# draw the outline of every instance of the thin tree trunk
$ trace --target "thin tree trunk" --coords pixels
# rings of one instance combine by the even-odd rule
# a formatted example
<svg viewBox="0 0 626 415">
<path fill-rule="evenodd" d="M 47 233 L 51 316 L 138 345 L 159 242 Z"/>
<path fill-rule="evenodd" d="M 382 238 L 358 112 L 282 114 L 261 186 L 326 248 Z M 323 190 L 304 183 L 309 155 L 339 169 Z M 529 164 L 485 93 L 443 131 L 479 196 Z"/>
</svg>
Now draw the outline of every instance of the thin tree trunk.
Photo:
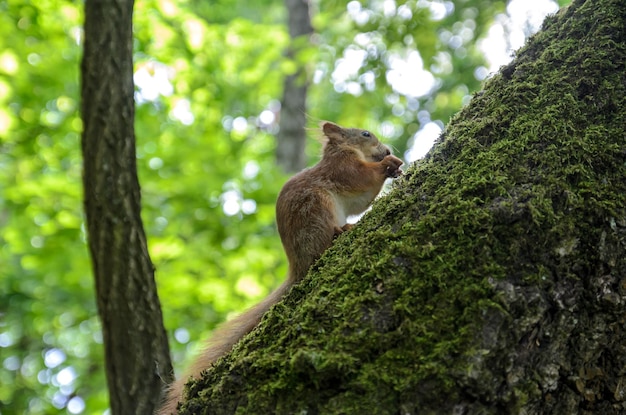
<svg viewBox="0 0 626 415">
<path fill-rule="evenodd" d="M 285 172 L 296 172 L 302 170 L 306 165 L 305 149 L 306 145 L 306 104 L 308 83 L 305 68 L 301 66 L 296 73 L 286 77 L 284 83 L 283 98 L 281 102 L 281 109 L 277 139 L 276 160 Z M 302 44 L 298 43 L 313 32 L 310 18 L 308 0 L 284 0 L 288 11 L 288 27 L 291 40 L 291 45 L 287 53 L 288 57 L 293 58 Z"/>
<path fill-rule="evenodd" d="M 88 240 L 94 269 L 97 301 L 104 339 L 106 371 L 112 415 L 151 414 L 159 403 L 159 397 L 164 384 L 171 381 L 172 373 L 168 344 L 154 278 L 154 269 L 148 254 L 146 239 L 140 215 L 140 191 L 136 170 L 134 126 L 134 98 L 132 48 L 132 0 L 103 1 L 89 0 L 85 3 L 85 40 L 82 64 L 82 113 L 84 128 L 82 138 L 82 148 L 84 160 L 84 195 Z"/>
<path fill-rule="evenodd" d="M 510 64 L 492 78 L 464 110 L 453 119 L 427 159 L 410 168 L 388 196 L 379 201 L 356 227 L 340 236 L 300 284 L 267 314 L 258 327 L 191 387 L 180 414 L 204 413 L 341 414 L 591 414 L 616 415 L 626 413 L 626 8 L 623 0 L 575 0 L 571 6 L 550 18 Z"/>
</svg>

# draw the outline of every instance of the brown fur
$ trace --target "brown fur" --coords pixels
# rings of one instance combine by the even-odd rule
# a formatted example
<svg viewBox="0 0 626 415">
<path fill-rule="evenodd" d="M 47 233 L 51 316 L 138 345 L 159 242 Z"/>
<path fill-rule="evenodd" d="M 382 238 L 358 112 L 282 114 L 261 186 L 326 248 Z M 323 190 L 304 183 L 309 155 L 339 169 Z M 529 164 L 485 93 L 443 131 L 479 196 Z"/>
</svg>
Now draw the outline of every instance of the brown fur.
<svg viewBox="0 0 626 415">
<path fill-rule="evenodd" d="M 365 130 L 342 128 L 335 124 L 327 122 L 321 127 L 324 134 L 323 157 L 318 164 L 295 175 L 284 186 L 279 195 L 276 206 L 277 226 L 289 264 L 288 277 L 283 284 L 260 303 L 217 329 L 205 349 L 184 375 L 171 385 L 164 406 L 159 410 L 158 415 L 168 415 L 177 412 L 177 405 L 182 396 L 185 384 L 190 377 L 197 378 L 220 357 L 228 352 L 236 343 L 259 323 L 264 313 L 284 295 L 292 286 L 303 278 L 310 267 L 332 243 L 336 236 L 352 226 L 346 223 L 347 216 L 359 214 L 366 210 L 380 191 L 386 178 L 400 176 L 402 161 L 392 155 L 390 149 L 378 141 L 375 135 Z"/>
</svg>

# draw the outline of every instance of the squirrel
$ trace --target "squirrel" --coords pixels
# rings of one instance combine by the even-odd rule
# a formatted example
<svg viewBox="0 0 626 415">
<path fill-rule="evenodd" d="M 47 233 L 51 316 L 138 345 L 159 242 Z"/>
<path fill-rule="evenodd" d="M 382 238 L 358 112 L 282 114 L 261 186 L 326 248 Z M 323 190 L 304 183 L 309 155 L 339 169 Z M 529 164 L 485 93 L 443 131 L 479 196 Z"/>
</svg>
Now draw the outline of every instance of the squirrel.
<svg viewBox="0 0 626 415">
<path fill-rule="evenodd" d="M 366 130 L 351 128 L 343 128 L 329 121 L 322 124 L 323 157 L 316 165 L 293 176 L 283 187 L 279 194 L 276 205 L 276 218 L 279 235 L 288 260 L 288 275 L 285 281 L 265 299 L 242 314 L 218 328 L 201 353 L 185 374 L 169 387 L 164 405 L 158 411 L 159 415 L 177 414 L 177 405 L 183 394 L 184 386 L 191 377 L 199 379 L 202 371 L 207 369 L 220 357 L 225 354 L 243 337 L 258 325 L 265 312 L 282 298 L 292 286 L 304 278 L 312 264 L 320 257 L 338 235 L 354 226 L 347 223 L 348 216 L 361 214 L 368 208 L 379 193 L 386 179 L 400 177 L 402 160 L 392 155 L 389 147 L 381 143 L 374 134 Z"/>
</svg>

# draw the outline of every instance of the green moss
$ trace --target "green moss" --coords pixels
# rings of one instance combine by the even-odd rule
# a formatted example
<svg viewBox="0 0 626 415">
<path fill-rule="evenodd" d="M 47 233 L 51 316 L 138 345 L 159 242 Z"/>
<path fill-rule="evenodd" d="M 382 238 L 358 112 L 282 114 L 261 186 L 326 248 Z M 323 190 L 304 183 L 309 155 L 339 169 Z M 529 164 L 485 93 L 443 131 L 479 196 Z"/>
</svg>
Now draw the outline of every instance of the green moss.
<svg viewBox="0 0 626 415">
<path fill-rule="evenodd" d="M 618 367 L 626 366 L 622 314 L 626 282 L 625 243 L 626 145 L 626 9 L 619 0 L 579 1 L 545 22 L 543 29 L 453 120 L 428 158 L 411 167 L 396 185 L 351 232 L 342 235 L 313 268 L 307 278 L 266 315 L 260 326 L 192 387 L 182 413 L 240 414 L 293 413 L 381 414 L 394 413 L 573 413 L 573 409 L 618 413 L 625 399 L 619 400 Z M 602 366 L 602 376 L 580 376 L 581 367 Z M 616 346 L 610 352 L 598 338 Z"/>
</svg>

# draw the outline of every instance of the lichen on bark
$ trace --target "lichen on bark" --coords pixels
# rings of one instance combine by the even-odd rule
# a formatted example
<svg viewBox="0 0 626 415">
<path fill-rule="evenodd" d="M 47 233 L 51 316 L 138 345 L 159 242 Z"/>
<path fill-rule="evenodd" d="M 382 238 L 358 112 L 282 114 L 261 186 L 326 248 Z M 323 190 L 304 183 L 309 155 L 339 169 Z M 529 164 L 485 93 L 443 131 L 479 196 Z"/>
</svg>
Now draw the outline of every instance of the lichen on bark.
<svg viewBox="0 0 626 415">
<path fill-rule="evenodd" d="M 191 383 L 180 414 L 445 414 L 619 414 L 626 410 L 626 10 L 621 0 L 577 1 L 548 20 L 511 63 L 488 81 L 481 92 L 453 119 L 427 158 L 414 166 L 353 230 L 341 236 L 318 262 L 306 278 L 266 315 L 261 324 L 200 379 Z"/>
</svg>

